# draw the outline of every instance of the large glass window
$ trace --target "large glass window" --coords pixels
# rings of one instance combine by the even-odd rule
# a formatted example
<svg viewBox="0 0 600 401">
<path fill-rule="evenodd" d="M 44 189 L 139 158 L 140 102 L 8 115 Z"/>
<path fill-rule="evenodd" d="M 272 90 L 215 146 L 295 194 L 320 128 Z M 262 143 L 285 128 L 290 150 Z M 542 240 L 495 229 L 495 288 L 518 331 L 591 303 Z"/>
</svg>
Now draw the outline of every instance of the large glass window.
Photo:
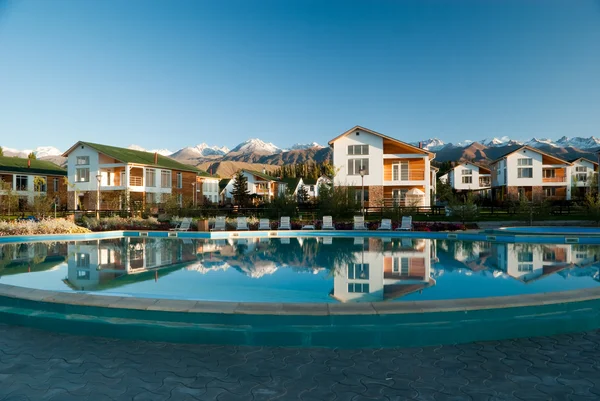
<svg viewBox="0 0 600 401">
<path fill-rule="evenodd" d="M 156 185 L 156 173 L 154 169 L 146 169 L 146 187 L 155 187 Z"/>
<path fill-rule="evenodd" d="M 463 176 L 462 179 L 462 183 L 465 184 L 472 184 L 472 181 L 473 177 L 471 176 Z"/>
<path fill-rule="evenodd" d="M 90 169 L 88 168 L 77 168 L 76 171 L 76 176 L 75 178 L 76 182 L 89 182 Z"/>
<path fill-rule="evenodd" d="M 171 186 L 171 171 L 169 170 L 161 170 L 161 187 L 164 188 L 170 188 Z"/>
<path fill-rule="evenodd" d="M 369 264 L 367 263 L 363 264 L 359 263 L 349 263 L 348 265 L 347 278 L 355 280 L 369 280 Z"/>
<path fill-rule="evenodd" d="M 27 191 L 28 189 L 28 176 L 21 175 L 17 175 L 16 178 L 16 190 L 19 191 Z"/>
<path fill-rule="evenodd" d="M 532 158 L 519 158 L 517 162 L 518 166 L 531 166 L 533 165 Z"/>
<path fill-rule="evenodd" d="M 368 155 L 369 153 L 369 146 L 367 145 L 349 145 L 348 148 L 348 155 Z"/>
<path fill-rule="evenodd" d="M 349 159 L 348 162 L 348 175 L 360 175 L 360 170 L 363 169 L 365 170 L 365 175 L 369 175 L 369 159 Z"/>
<path fill-rule="evenodd" d="M 59 190 L 59 180 L 58 178 L 54 178 L 53 181 L 53 190 L 54 192 L 58 192 Z"/>
<path fill-rule="evenodd" d="M 177 188 L 181 189 L 182 188 L 183 188 L 182 172 L 177 172 Z"/>
<path fill-rule="evenodd" d="M 358 283 L 348 283 L 348 292 L 351 293 L 369 293 L 369 284 L 365 283 L 364 284 Z"/>
<path fill-rule="evenodd" d="M 518 178 L 532 178 L 533 176 L 533 169 L 531 168 L 518 168 Z"/>
<path fill-rule="evenodd" d="M 89 156 L 77 156 L 76 160 L 76 164 L 79 165 L 89 165 Z"/>
</svg>

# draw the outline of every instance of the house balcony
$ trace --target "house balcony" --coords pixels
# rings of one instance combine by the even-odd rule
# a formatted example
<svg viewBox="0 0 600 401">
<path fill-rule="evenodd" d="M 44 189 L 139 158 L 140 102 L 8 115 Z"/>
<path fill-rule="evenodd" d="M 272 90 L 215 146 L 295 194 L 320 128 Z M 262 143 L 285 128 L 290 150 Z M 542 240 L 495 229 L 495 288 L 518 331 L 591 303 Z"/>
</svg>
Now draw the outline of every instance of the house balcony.
<svg viewBox="0 0 600 401">
<path fill-rule="evenodd" d="M 384 180 L 384 185 L 397 186 L 418 185 L 422 185 L 426 179 L 425 170 L 409 170 L 408 172 L 400 173 L 396 176 L 396 179 L 394 179 L 394 175 L 388 180 Z"/>
<path fill-rule="evenodd" d="M 567 180 L 565 176 L 556 176 L 554 177 L 543 177 L 542 180 L 543 183 L 566 184 Z"/>
</svg>

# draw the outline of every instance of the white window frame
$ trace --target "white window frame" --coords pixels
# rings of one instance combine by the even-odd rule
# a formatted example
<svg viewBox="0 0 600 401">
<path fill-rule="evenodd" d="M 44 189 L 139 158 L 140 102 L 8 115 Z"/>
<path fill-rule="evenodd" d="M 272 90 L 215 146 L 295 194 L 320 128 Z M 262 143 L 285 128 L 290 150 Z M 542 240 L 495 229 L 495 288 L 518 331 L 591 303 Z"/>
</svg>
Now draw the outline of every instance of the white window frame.
<svg viewBox="0 0 600 401">
<path fill-rule="evenodd" d="M 145 186 L 148 187 L 156 187 L 156 170 L 154 169 L 146 169 L 145 176 Z"/>
<path fill-rule="evenodd" d="M 28 191 L 29 177 L 30 176 L 24 175 L 16 175 L 15 182 L 15 190 L 18 191 Z M 23 190 L 23 185 L 19 185 L 19 181 L 20 179 L 25 181 L 24 189 Z"/>
<path fill-rule="evenodd" d="M 369 145 L 359 144 L 361 145 L 348 145 L 347 149 L 348 155 L 369 155 Z"/>
<path fill-rule="evenodd" d="M 76 165 L 78 166 L 89 165 L 89 156 L 76 156 Z"/>
<path fill-rule="evenodd" d="M 533 159 L 531 158 L 519 158 L 517 161 L 517 165 L 520 166 L 533 166 Z"/>
<path fill-rule="evenodd" d="M 474 183 L 472 181 L 473 177 L 471 176 L 463 176 L 462 179 L 462 184 L 470 184 Z"/>
<path fill-rule="evenodd" d="M 172 184 L 172 179 L 171 170 L 161 170 L 161 188 L 171 188 Z"/>
<path fill-rule="evenodd" d="M 177 181 L 177 187 L 178 189 L 182 189 L 183 187 L 183 179 L 182 172 L 178 172 L 176 173 Z"/>
<path fill-rule="evenodd" d="M 531 167 L 522 167 L 518 168 L 518 178 L 533 178 L 533 168 Z M 526 171 L 530 171 L 531 172 L 529 176 L 526 176 L 522 174 Z"/>
<path fill-rule="evenodd" d="M 367 158 L 351 158 L 353 159 L 348 159 L 348 175 L 351 176 L 359 176 L 360 174 L 359 172 L 362 166 L 365 168 L 365 175 L 369 175 L 369 159 Z"/>
</svg>

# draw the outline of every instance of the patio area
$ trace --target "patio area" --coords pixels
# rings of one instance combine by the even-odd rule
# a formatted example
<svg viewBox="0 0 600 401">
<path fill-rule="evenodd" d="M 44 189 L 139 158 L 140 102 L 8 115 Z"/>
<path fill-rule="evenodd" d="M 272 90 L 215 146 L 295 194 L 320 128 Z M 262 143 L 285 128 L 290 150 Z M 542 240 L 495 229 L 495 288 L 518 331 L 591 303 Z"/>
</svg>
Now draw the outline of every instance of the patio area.
<svg viewBox="0 0 600 401">
<path fill-rule="evenodd" d="M 591 400 L 600 398 L 600 331 L 569 335 L 426 348 L 357 350 L 213 346 L 157 343 L 74 336 L 0 324 L 0 400 L 256 400 L 466 400 L 546 400 L 550 399 Z"/>
</svg>

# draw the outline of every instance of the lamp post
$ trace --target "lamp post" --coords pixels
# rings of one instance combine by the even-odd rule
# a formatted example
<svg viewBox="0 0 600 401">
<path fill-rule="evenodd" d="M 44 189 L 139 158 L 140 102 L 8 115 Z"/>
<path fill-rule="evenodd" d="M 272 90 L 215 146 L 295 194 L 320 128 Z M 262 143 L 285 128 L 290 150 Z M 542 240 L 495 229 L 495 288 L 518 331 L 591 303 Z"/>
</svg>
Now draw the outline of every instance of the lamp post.
<svg viewBox="0 0 600 401">
<path fill-rule="evenodd" d="M 361 177 L 361 187 L 362 185 L 361 194 L 361 206 L 363 219 L 363 221 L 365 216 L 364 199 L 364 176 L 366 172 L 365 168 L 361 166 L 360 170 L 359 168 L 359 173 Z"/>
<path fill-rule="evenodd" d="M 193 206 L 196 207 L 196 182 L 195 182 L 191 183 L 191 184 L 193 188 Z"/>
<path fill-rule="evenodd" d="M 99 219 L 100 217 L 100 185 L 102 177 L 99 173 L 97 176 L 96 174 L 97 184 L 97 188 L 96 207 L 96 219 Z"/>
</svg>

